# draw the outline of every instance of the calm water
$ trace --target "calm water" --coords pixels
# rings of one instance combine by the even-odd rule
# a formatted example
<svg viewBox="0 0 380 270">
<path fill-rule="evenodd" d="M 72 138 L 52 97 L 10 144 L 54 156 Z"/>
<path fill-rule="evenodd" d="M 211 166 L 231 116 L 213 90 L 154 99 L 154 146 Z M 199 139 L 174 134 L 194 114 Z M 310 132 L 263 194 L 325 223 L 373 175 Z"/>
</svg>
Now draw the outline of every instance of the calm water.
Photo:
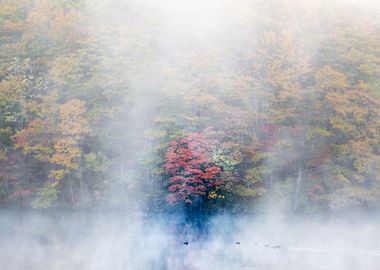
<svg viewBox="0 0 380 270">
<path fill-rule="evenodd" d="M 142 215 L 129 215 L 119 212 L 88 213 L 84 212 L 16 212 L 6 211 L 0 213 L 0 270 L 52 270 L 56 269 L 79 270 L 94 270 L 175 269 L 179 270 L 250 269 L 292 269 L 296 270 L 325 269 L 338 269 L 357 270 L 380 269 L 380 235 L 377 229 L 378 222 L 365 220 L 349 221 L 327 220 L 311 221 L 300 219 L 290 221 L 285 219 L 262 217 L 252 219 L 223 216 L 212 219 L 206 224 L 202 222 L 187 222 L 175 216 L 147 218 Z"/>
</svg>

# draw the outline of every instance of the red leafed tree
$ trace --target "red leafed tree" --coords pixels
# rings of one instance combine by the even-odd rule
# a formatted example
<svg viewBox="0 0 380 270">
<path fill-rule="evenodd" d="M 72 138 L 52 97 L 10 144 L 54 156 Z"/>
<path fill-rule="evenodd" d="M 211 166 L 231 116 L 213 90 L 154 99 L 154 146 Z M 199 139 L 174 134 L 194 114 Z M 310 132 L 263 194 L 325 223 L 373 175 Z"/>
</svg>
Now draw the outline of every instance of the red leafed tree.
<svg viewBox="0 0 380 270">
<path fill-rule="evenodd" d="M 176 138 L 171 141 L 165 156 L 164 170 L 170 175 L 168 191 L 171 193 L 166 198 L 169 203 L 173 204 L 179 202 L 184 202 L 190 204 L 194 203 L 194 199 L 206 196 L 208 192 L 215 187 L 220 185 L 220 181 L 218 181 L 218 176 L 221 169 L 217 166 L 212 164 L 209 159 L 210 145 L 200 133 L 192 133 L 184 138 Z"/>
</svg>

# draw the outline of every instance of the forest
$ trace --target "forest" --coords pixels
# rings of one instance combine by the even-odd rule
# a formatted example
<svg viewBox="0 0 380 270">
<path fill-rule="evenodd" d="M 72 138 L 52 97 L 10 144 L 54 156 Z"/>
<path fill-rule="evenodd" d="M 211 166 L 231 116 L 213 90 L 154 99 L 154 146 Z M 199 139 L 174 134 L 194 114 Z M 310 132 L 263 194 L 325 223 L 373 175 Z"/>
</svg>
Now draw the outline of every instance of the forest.
<svg viewBox="0 0 380 270">
<path fill-rule="evenodd" d="M 87 209 L 106 208 L 139 210 L 157 213 L 166 213 L 185 209 L 213 213 L 242 213 L 279 211 L 289 213 L 316 213 L 357 209 L 377 209 L 380 205 L 380 5 L 375 1 L 320 1 L 285 0 L 223 1 L 225 8 L 221 9 L 216 2 L 193 9 L 173 1 L 171 8 L 157 7 L 157 1 L 27 0 L 2 0 L 0 4 L 0 207 L 23 209 Z"/>
</svg>

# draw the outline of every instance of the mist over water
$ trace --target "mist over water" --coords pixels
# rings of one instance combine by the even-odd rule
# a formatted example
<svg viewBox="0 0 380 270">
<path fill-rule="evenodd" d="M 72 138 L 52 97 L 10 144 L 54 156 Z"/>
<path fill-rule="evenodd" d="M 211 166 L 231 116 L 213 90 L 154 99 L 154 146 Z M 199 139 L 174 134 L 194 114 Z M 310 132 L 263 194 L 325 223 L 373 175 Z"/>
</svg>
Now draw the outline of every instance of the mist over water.
<svg viewBox="0 0 380 270">
<path fill-rule="evenodd" d="M 0 262 L 3 269 L 15 270 L 24 269 L 38 270 L 59 269 L 187 269 L 346 269 L 377 269 L 380 262 L 380 248 L 377 218 L 371 218 L 372 222 L 366 217 L 362 216 L 340 218 L 325 217 L 315 218 L 299 217 L 287 218 L 276 216 L 260 215 L 255 217 L 219 216 L 211 218 L 199 228 L 185 222 L 177 216 L 165 215 L 149 217 L 140 214 L 126 214 L 120 211 L 76 212 L 71 211 L 39 212 L 27 212 L 1 211 L 1 226 Z"/>
<path fill-rule="evenodd" d="M 215 211 L 190 211 L 186 208 L 168 206 L 162 187 L 158 188 L 162 180 L 156 170 L 160 165 L 154 164 L 162 133 L 169 137 L 171 130 L 207 130 L 207 125 L 212 125 L 217 130 L 226 125 L 227 135 L 233 138 L 235 125 L 242 130 L 254 130 L 259 138 L 261 127 L 257 115 L 261 116 L 268 111 L 269 97 L 265 95 L 256 98 L 256 93 L 247 94 L 247 90 L 262 86 L 252 74 L 256 72 L 263 77 L 267 75 L 266 65 L 276 68 L 277 62 L 262 58 L 271 43 L 284 45 L 285 49 L 274 46 L 276 52 L 290 48 L 286 55 L 296 67 L 289 72 L 293 76 L 303 69 L 305 78 L 310 71 L 307 62 L 323 62 L 327 59 L 312 58 L 326 42 L 318 34 L 329 35 L 336 18 L 347 16 L 353 9 L 338 15 L 333 11 L 356 5 L 359 13 L 368 14 L 369 23 L 378 24 L 376 11 L 379 6 L 376 1 L 303 1 L 297 1 L 287 4 L 280 1 L 236 1 L 132 0 L 112 1 L 84 1 L 83 8 L 87 16 L 88 36 L 97 42 L 83 42 L 82 46 L 94 54 L 96 85 L 109 100 L 115 99 L 115 112 L 95 112 L 93 118 L 101 114 L 118 115 L 112 120 L 101 122 L 94 132 L 99 137 L 110 131 L 105 140 L 93 141 L 112 158 L 112 164 L 99 185 L 105 188 L 96 196 L 81 194 L 77 209 L 44 206 L 45 210 L 33 210 L 1 209 L 0 214 L 0 270 L 269 270 L 380 270 L 380 217 L 376 207 L 354 208 L 360 203 L 353 199 L 366 191 L 352 192 L 333 199 L 321 196 L 321 205 L 308 207 L 306 185 L 302 182 L 306 169 L 303 161 L 288 165 L 297 168 L 284 179 L 281 169 L 265 178 L 259 187 L 268 191 L 262 198 L 239 205 L 238 211 L 233 207 Z M 298 147 L 289 150 L 272 150 L 276 158 L 262 163 L 271 171 L 289 156 L 303 156 Z M 267 11 L 279 2 L 290 17 L 262 18 L 258 11 Z M 292 129 L 277 134 L 278 140 L 290 140 Z M 331 177 L 328 165 L 318 171 L 318 177 Z M 240 106 L 257 118 L 237 126 L 248 117 Z M 271 32 L 265 38 L 269 43 L 258 44 L 263 31 Z M 353 203 L 340 212 L 337 208 L 352 199 Z M 54 86 L 54 72 L 50 72 L 47 81 Z M 307 15 L 312 14 L 323 14 L 329 21 Z M 307 106 L 300 101 L 291 100 L 296 107 Z M 97 198 L 95 205 L 86 204 L 93 196 Z M 91 175 L 86 179 L 92 189 L 92 178 L 100 177 Z M 57 63 L 59 75 L 66 71 Z M 248 101 L 239 103 L 239 96 L 244 96 Z M 314 78 L 302 81 L 307 87 Z M 259 68 L 252 71 L 250 60 Z M 278 35 L 273 34 L 278 28 L 282 29 Z M 199 98 L 200 109 L 194 105 Z M 294 10 L 295 2 L 299 4 L 298 10 Z M 373 201 L 363 199 L 365 205 Z M 299 95 L 309 95 L 311 90 Z M 368 178 L 375 178 L 370 171 Z M 313 118 L 307 115 L 305 122 Z M 281 82 L 283 77 L 274 78 Z M 104 102 L 95 99 L 90 102 Z"/>
</svg>

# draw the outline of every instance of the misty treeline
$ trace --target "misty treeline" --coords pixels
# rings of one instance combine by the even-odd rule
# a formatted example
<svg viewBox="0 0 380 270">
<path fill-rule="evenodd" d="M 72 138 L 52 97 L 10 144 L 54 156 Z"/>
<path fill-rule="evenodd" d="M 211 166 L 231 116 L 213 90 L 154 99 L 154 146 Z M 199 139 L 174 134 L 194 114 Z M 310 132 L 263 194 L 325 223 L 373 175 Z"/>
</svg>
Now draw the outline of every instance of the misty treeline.
<svg viewBox="0 0 380 270">
<path fill-rule="evenodd" d="M 193 14 L 169 7 L 165 1 L 3 0 L 0 5 L 0 202 L 3 207 L 22 207 L 45 208 L 55 207 L 88 208 L 102 206 L 165 211 L 186 206 L 212 212 L 227 211 L 239 212 L 278 209 L 286 211 L 315 212 L 338 209 L 379 207 L 380 202 L 380 28 L 379 13 L 375 8 L 351 1 L 289 1 L 285 0 L 241 1 L 220 1 L 226 8 L 217 10 L 217 19 L 201 12 L 202 17 L 188 23 Z"/>
</svg>

